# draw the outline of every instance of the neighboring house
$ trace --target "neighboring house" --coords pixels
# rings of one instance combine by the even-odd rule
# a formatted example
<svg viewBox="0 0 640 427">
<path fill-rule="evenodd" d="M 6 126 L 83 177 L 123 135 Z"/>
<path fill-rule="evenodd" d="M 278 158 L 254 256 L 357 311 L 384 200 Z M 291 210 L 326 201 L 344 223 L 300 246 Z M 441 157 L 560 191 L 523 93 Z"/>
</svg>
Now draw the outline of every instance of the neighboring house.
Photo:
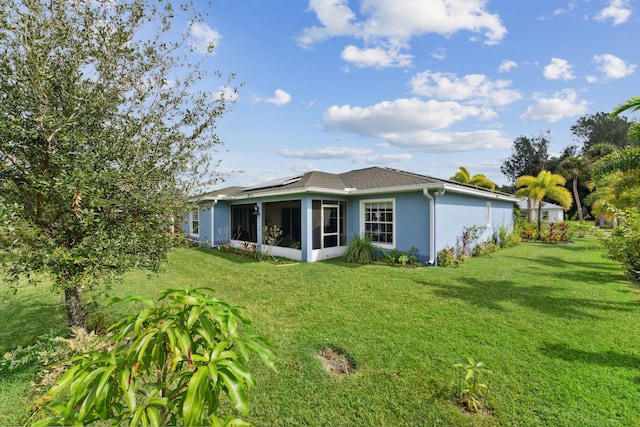
<svg viewBox="0 0 640 427">
<path fill-rule="evenodd" d="M 199 209 L 186 215 L 184 229 L 190 238 L 211 246 L 229 243 L 239 248 L 255 242 L 259 250 L 296 260 L 311 262 L 341 256 L 345 251 L 352 236 L 369 234 L 376 246 L 385 250 L 395 249 L 407 252 L 413 247 L 417 248 L 416 256 L 424 263 L 435 264 L 437 251 L 448 246 L 457 247 L 464 228 L 475 226 L 485 227 L 480 240 L 488 240 L 501 226 L 512 228 L 514 207 L 519 199 L 509 195 L 455 182 L 388 168 L 372 167 L 338 174 L 314 171 L 245 188 L 231 187 L 204 194 L 194 199 Z M 276 225 L 282 232 L 276 247 L 263 244 L 263 227 Z"/>
<path fill-rule="evenodd" d="M 560 222 L 564 221 L 564 208 L 549 202 L 542 201 L 542 220 L 548 222 Z M 527 198 L 526 197 L 519 200 L 518 203 L 521 217 L 527 218 L 529 210 Z M 531 207 L 532 211 L 531 221 L 537 222 L 538 210 L 538 204 L 534 200 Z"/>
</svg>

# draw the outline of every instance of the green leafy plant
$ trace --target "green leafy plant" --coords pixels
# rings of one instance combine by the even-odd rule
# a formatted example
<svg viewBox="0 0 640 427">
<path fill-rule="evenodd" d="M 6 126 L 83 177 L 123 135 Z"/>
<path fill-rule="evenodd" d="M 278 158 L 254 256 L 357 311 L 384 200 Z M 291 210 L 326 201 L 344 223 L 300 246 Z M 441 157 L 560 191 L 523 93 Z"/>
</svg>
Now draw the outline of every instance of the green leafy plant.
<svg viewBox="0 0 640 427">
<path fill-rule="evenodd" d="M 452 267 L 450 266 L 456 267 L 463 261 L 456 256 L 456 250 L 452 247 L 448 246 L 438 251 L 437 256 L 437 265 L 441 267 Z"/>
<path fill-rule="evenodd" d="M 472 412 L 478 412 L 487 408 L 487 398 L 489 394 L 488 377 L 492 372 L 484 367 L 483 362 L 474 360 L 470 358 L 466 358 L 464 362 L 455 363 L 453 366 L 455 371 L 453 388 L 455 396 L 457 402 L 466 409 Z"/>
<path fill-rule="evenodd" d="M 401 265 L 406 266 L 409 261 L 409 257 L 407 254 L 403 254 L 398 257 L 398 261 Z"/>
<path fill-rule="evenodd" d="M 367 234 L 362 236 L 354 234 L 343 256 L 343 260 L 350 263 L 369 264 L 373 260 L 375 248 L 372 243 L 371 236 Z"/>
<path fill-rule="evenodd" d="M 218 414 L 221 394 L 226 394 L 237 411 L 246 416 L 249 411 L 247 389 L 255 385 L 255 379 L 243 364 L 251 353 L 256 354 L 265 365 L 275 370 L 271 352 L 267 349 L 265 338 L 253 335 L 241 335 L 242 329 L 251 325 L 238 308 L 220 301 L 204 292 L 207 288 L 181 290 L 169 289 L 162 291 L 159 304 L 138 296 L 111 299 L 108 303 L 125 302 L 138 302 L 146 307 L 138 313 L 127 315 L 110 327 L 114 333 L 112 346 L 82 354 L 71 359 L 70 366 L 39 402 L 55 414 L 34 424 L 39 426 L 69 424 L 84 425 L 107 419 L 116 425 L 236 425 L 247 424 L 232 414 Z"/>
<path fill-rule="evenodd" d="M 619 222 L 619 226 L 613 229 L 609 236 L 602 238 L 603 245 L 608 251 L 607 255 L 611 259 L 621 262 L 628 276 L 636 280 L 640 279 L 640 212 L 636 209 L 630 209 L 626 210 L 616 210 L 616 214 Z"/>
<path fill-rule="evenodd" d="M 409 251 L 408 255 L 409 259 L 409 263 L 416 266 L 420 265 L 420 261 L 416 255 L 419 249 L 414 246 L 412 246 Z"/>
<path fill-rule="evenodd" d="M 278 244 L 283 234 L 283 230 L 276 225 L 269 226 L 265 225 L 263 228 L 263 243 L 269 245 L 274 246 Z"/>
</svg>

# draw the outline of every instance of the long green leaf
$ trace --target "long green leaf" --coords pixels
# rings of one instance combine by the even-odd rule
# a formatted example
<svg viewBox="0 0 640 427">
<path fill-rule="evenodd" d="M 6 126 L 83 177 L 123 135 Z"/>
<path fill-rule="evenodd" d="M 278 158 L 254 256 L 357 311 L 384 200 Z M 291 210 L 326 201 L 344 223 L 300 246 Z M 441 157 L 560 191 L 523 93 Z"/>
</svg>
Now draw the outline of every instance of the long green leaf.
<svg viewBox="0 0 640 427">
<path fill-rule="evenodd" d="M 122 391 L 127 405 L 130 412 L 135 411 L 136 407 L 136 400 L 133 380 L 129 384 L 129 377 L 131 373 L 129 369 L 126 368 L 118 372 L 120 387 Z"/>
<path fill-rule="evenodd" d="M 228 394 L 235 408 L 245 416 L 249 413 L 249 401 L 244 389 L 243 383 L 239 381 L 235 374 L 225 367 L 219 367 L 218 372 L 219 376 L 222 380 L 224 387 Z"/>
<path fill-rule="evenodd" d="M 203 407 L 205 393 L 207 382 L 208 370 L 206 366 L 200 366 L 192 376 L 189 381 L 187 391 L 183 405 L 183 418 L 184 424 L 190 426 L 195 425 L 200 422 L 200 418 Z"/>
</svg>

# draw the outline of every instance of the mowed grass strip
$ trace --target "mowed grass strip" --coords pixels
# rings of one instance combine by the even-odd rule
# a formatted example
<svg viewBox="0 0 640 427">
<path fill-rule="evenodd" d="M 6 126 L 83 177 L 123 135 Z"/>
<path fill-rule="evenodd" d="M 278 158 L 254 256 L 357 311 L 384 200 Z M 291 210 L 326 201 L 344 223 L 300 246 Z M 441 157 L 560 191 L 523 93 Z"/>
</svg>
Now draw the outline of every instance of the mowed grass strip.
<svg viewBox="0 0 640 427">
<path fill-rule="evenodd" d="M 527 243 L 500 251 L 488 257 L 470 259 L 457 268 L 396 268 L 376 265 L 358 266 L 335 261 L 281 266 L 256 262 L 207 249 L 183 249 L 173 252 L 165 272 L 149 278 L 144 272 L 130 274 L 108 292 L 112 295 L 140 294 L 156 299 L 159 290 L 169 287 L 212 287 L 220 300 L 243 306 L 258 332 L 272 339 L 278 373 L 273 373 L 256 362 L 250 365 L 259 382 L 250 395 L 252 409 L 248 420 L 257 425 L 558 425 L 640 425 L 640 312 L 638 286 L 625 280 L 620 266 L 604 258 L 596 238 L 588 237 L 571 244 L 553 245 Z M 491 371 L 490 415 L 467 414 L 454 403 L 450 390 L 454 375 L 452 365 L 468 356 L 483 361 Z M 343 350 L 356 364 L 355 373 L 341 378 L 325 372 L 316 353 L 329 344 Z M 6 319 L 12 328 L 45 331 L 47 319 Z M 54 322 L 62 322 L 55 296 L 40 288 L 42 310 L 53 310 Z M 22 289 L 15 298 L 25 305 L 34 289 Z M 101 308 L 103 316 L 114 316 L 126 307 Z M 10 349 L 9 338 L 17 334 L 0 334 L 0 345 Z M 13 304 L 9 293 L 1 304 Z M 6 392 L 0 387 L 0 403 Z"/>
</svg>

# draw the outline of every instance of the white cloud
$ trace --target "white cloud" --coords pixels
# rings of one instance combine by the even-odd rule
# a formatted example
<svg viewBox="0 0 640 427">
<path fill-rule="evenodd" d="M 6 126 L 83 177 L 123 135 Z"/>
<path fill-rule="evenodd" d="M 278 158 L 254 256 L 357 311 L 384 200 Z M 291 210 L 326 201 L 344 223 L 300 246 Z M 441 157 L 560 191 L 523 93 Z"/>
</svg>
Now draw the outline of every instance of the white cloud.
<svg viewBox="0 0 640 427">
<path fill-rule="evenodd" d="M 309 0 L 309 10 L 315 12 L 320 25 L 304 28 L 297 40 L 301 47 L 308 48 L 314 44 L 333 37 L 349 36 L 362 40 L 367 47 L 359 48 L 348 46 L 343 52 L 343 58 L 355 58 L 356 63 L 366 67 L 369 62 L 377 67 L 390 66 L 398 66 L 411 60 L 411 56 L 399 54 L 399 49 L 406 49 L 411 38 L 427 34 L 440 34 L 446 37 L 461 31 L 467 31 L 474 35 L 483 34 L 486 45 L 497 44 L 502 40 L 507 32 L 500 19 L 499 15 L 491 13 L 486 9 L 487 0 L 412 0 L 400 2 L 396 0 L 362 0 L 358 15 L 350 8 L 348 0 Z"/>
<path fill-rule="evenodd" d="M 414 75 L 410 82 L 413 93 L 424 96 L 455 101 L 461 101 L 465 100 L 475 104 L 504 106 L 522 98 L 519 92 L 509 89 L 512 81 L 504 80 L 498 80 L 492 81 L 486 76 L 482 74 L 469 74 L 462 77 L 449 73 L 432 72 L 428 70 Z"/>
<path fill-rule="evenodd" d="M 401 54 L 398 49 L 385 49 L 381 47 L 369 48 L 361 49 L 352 45 L 345 47 L 341 54 L 342 59 L 360 68 L 367 67 L 383 68 L 390 67 L 406 67 L 411 65 L 412 55 Z"/>
<path fill-rule="evenodd" d="M 306 172 L 319 170 L 319 169 L 309 162 L 304 162 L 302 163 L 293 163 L 285 164 L 284 163 L 283 168 L 287 169 L 295 173 L 306 173 Z"/>
<path fill-rule="evenodd" d="M 413 155 L 407 154 L 377 154 L 371 149 L 343 147 L 326 147 L 315 149 L 299 149 L 295 150 L 289 149 L 283 149 L 278 152 L 285 157 L 320 160 L 321 159 L 341 159 L 348 160 L 354 163 L 385 164 L 403 162 L 411 159 Z"/>
<path fill-rule="evenodd" d="M 575 1 L 571 1 L 567 6 L 566 8 L 559 8 L 555 10 L 554 9 L 553 15 L 556 16 L 569 12 L 573 10 L 577 7 L 577 3 Z"/>
<path fill-rule="evenodd" d="M 239 100 L 239 96 L 238 91 L 234 88 L 226 86 L 219 86 L 217 92 L 212 92 L 211 95 L 213 99 L 220 100 L 224 100 L 227 102 L 236 102 Z"/>
<path fill-rule="evenodd" d="M 599 64 L 598 69 L 606 75 L 606 77 L 613 79 L 618 79 L 633 74 L 637 66 L 633 64 L 628 64 L 620 58 L 610 54 L 594 55 L 593 61 L 598 64 Z"/>
<path fill-rule="evenodd" d="M 613 26 L 618 25 L 624 23 L 628 21 L 632 13 L 632 9 L 630 7 L 630 0 L 610 0 L 609 5 L 593 18 L 598 21 L 604 21 L 610 19 L 613 21 Z"/>
<path fill-rule="evenodd" d="M 495 117 L 495 113 L 490 109 L 467 106 L 454 102 L 440 102 L 435 100 L 423 101 L 417 98 L 386 101 L 367 107 L 352 107 L 348 105 L 330 107 L 323 116 L 324 124 L 331 130 L 342 131 L 384 140 L 390 145 L 415 150 L 437 152 L 481 149 L 510 146 L 511 142 L 497 131 L 483 130 L 472 132 L 437 132 L 457 122 L 473 117 L 484 119 Z"/>
<path fill-rule="evenodd" d="M 517 68 L 518 64 L 514 61 L 510 60 L 503 60 L 498 69 L 499 72 L 502 73 L 510 72 L 513 69 Z"/>
<path fill-rule="evenodd" d="M 205 55 L 213 53 L 213 48 L 222 37 L 217 31 L 211 28 L 205 23 L 191 21 L 189 26 L 190 30 L 190 45 L 193 50 L 197 52 Z"/>
<path fill-rule="evenodd" d="M 255 97 L 253 98 L 254 102 L 260 102 L 272 104 L 279 106 L 287 105 L 292 99 L 291 95 L 285 91 L 281 89 L 276 89 L 274 92 L 274 96 L 269 98 Z"/>
<path fill-rule="evenodd" d="M 432 57 L 439 60 L 443 60 L 446 59 L 447 55 L 447 53 L 446 49 L 442 47 L 437 47 L 432 54 Z"/>
<path fill-rule="evenodd" d="M 570 80 L 575 78 L 571 71 L 572 67 L 566 60 L 558 58 L 552 58 L 551 63 L 544 68 L 543 73 L 544 77 L 549 80 Z"/>
<path fill-rule="evenodd" d="M 580 100 L 575 90 L 570 89 L 566 89 L 554 94 L 550 97 L 546 97 L 540 93 L 534 94 L 535 105 L 529 107 L 525 113 L 520 116 L 520 120 L 525 121 L 544 121 L 552 123 L 564 118 L 582 115 L 588 113 L 588 102 L 584 100 Z"/>
<path fill-rule="evenodd" d="M 415 131 L 429 129 L 443 129 L 456 122 L 472 117 L 484 117 L 489 115 L 485 110 L 477 107 L 467 106 L 454 102 L 439 102 L 434 100 L 424 101 L 417 98 L 399 99 L 392 101 L 384 101 L 368 107 L 352 107 L 348 105 L 339 106 L 335 105 L 329 108 L 323 115 L 323 122 L 331 129 L 336 129 L 359 134 L 380 137 L 388 132 L 393 132 L 400 128 L 409 131 Z"/>
<path fill-rule="evenodd" d="M 503 135 L 500 131 L 494 130 L 483 130 L 467 132 L 437 132 L 425 130 L 427 131 L 407 132 L 400 132 L 393 134 L 388 134 L 387 139 L 391 145 L 416 151 L 431 152 L 449 152 L 482 150 L 498 148 L 507 148 L 512 146 L 512 140 Z"/>
</svg>

